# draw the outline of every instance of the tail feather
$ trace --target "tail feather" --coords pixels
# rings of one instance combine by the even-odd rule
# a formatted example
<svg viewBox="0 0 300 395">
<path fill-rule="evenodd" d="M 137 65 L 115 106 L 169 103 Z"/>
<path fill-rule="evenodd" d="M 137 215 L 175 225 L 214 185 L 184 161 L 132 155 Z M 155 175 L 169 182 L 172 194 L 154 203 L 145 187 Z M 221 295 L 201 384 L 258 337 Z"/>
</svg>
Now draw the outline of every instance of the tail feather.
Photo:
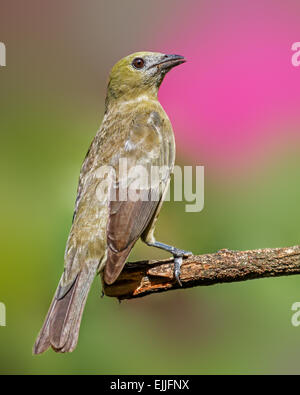
<svg viewBox="0 0 300 395">
<path fill-rule="evenodd" d="M 76 279 L 68 291 L 63 297 L 59 298 L 60 290 L 60 285 L 58 286 L 43 326 L 34 345 L 33 354 L 41 354 L 51 346 L 55 352 L 70 352 L 74 350 L 77 344 L 81 320 L 88 293 L 97 270 L 97 263 L 84 268 L 78 275 Z"/>
</svg>

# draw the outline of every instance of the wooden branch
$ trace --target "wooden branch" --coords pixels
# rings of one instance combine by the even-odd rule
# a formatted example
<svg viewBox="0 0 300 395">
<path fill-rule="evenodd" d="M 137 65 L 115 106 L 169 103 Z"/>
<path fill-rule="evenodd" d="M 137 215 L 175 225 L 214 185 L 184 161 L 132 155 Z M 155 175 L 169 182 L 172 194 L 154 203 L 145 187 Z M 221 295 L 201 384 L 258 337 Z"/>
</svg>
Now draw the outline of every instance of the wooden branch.
<svg viewBox="0 0 300 395">
<path fill-rule="evenodd" d="M 227 282 L 243 281 L 250 279 L 298 274 L 300 273 L 300 246 L 271 249 L 264 249 L 248 251 L 233 251 L 225 249 L 221 250 L 216 253 L 196 256 L 192 256 L 184 260 L 181 269 L 181 275 L 182 287 L 180 287 L 174 278 L 173 271 L 173 259 L 169 259 L 160 261 L 145 261 L 133 263 L 127 263 L 117 281 L 111 285 L 104 285 L 104 294 L 111 297 L 116 297 L 120 300 L 145 296 L 152 293 L 168 291 L 173 289 L 188 288 L 203 285 L 209 285 Z"/>
</svg>

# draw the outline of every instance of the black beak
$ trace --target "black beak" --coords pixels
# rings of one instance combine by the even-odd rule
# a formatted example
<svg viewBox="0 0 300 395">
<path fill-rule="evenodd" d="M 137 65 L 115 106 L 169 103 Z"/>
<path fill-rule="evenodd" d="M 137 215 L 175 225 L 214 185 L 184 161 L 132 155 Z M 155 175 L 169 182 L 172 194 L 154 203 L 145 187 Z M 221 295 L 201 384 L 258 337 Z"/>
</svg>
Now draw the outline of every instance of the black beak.
<svg viewBox="0 0 300 395">
<path fill-rule="evenodd" d="M 173 55 L 164 55 L 161 60 L 157 63 L 151 66 L 152 67 L 156 66 L 162 71 L 168 71 L 172 68 L 186 62 L 185 58 L 183 56 L 179 55 L 171 54 Z"/>
</svg>

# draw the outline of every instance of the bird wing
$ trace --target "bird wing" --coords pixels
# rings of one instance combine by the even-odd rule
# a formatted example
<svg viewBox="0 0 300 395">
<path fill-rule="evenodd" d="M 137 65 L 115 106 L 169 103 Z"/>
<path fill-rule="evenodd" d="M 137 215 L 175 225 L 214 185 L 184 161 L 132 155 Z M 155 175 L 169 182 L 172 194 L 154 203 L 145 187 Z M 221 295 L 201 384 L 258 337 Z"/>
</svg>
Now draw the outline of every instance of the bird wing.
<svg viewBox="0 0 300 395">
<path fill-rule="evenodd" d="M 113 146 L 107 138 L 107 144 L 103 143 L 102 129 L 100 129 L 91 144 L 81 168 L 73 217 L 72 224 L 65 251 L 64 266 L 64 272 L 61 279 L 57 297 L 62 298 L 71 288 L 75 282 L 77 277 L 82 270 L 89 271 L 92 264 L 98 266 L 105 254 L 106 248 L 106 225 L 108 214 L 107 200 L 100 201 L 97 196 L 97 188 L 102 179 L 98 174 L 98 168 L 105 164 L 103 160 L 103 152 L 109 151 L 107 145 Z M 99 150 L 99 146 L 103 146 L 103 151 Z"/>
<path fill-rule="evenodd" d="M 132 248 L 154 216 L 164 190 L 169 180 L 173 164 L 170 164 L 170 156 L 168 151 L 170 147 L 170 124 L 164 121 L 156 111 L 150 112 L 141 112 L 135 115 L 130 126 L 130 131 L 122 153 L 122 160 L 126 159 L 128 171 L 125 178 L 119 175 L 116 185 L 112 190 L 113 199 L 109 203 L 109 215 L 107 227 L 107 259 L 104 270 L 104 281 L 108 284 L 112 284 L 118 277 Z"/>
</svg>

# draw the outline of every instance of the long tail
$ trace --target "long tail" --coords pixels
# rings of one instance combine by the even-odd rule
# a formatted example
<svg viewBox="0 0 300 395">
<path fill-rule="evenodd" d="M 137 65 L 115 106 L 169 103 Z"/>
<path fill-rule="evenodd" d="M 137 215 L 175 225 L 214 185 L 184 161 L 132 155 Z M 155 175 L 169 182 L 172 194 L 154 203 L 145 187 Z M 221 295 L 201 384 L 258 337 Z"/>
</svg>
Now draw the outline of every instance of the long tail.
<svg viewBox="0 0 300 395">
<path fill-rule="evenodd" d="M 65 353 L 63 352 L 72 352 L 75 348 L 77 344 L 81 320 L 83 311 L 89 291 L 97 270 L 97 264 L 87 266 L 77 275 L 76 279 L 70 288 L 63 297 L 59 297 L 60 285 L 58 286 L 44 323 L 33 348 L 33 354 L 41 354 L 51 346 L 55 352 Z"/>
</svg>

